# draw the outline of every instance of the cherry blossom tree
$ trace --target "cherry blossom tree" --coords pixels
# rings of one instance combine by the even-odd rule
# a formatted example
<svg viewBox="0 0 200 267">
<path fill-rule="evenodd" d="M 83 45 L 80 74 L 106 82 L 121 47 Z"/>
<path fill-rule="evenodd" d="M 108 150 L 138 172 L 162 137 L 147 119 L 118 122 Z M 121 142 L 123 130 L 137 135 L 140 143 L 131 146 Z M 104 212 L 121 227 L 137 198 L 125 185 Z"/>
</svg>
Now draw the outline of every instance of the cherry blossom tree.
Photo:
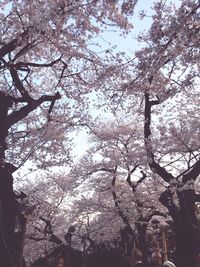
<svg viewBox="0 0 200 267">
<path fill-rule="evenodd" d="M 55 171 L 52 173 L 44 170 L 41 176 L 41 170 L 36 174 L 34 175 L 34 179 L 31 179 L 23 184 L 23 191 L 26 192 L 26 198 L 23 199 L 20 204 L 20 209 L 26 220 L 26 231 L 24 249 L 24 255 L 25 261 L 28 265 L 39 257 L 41 257 L 46 255 L 57 246 L 64 243 L 64 236 L 66 233 L 69 226 L 73 221 L 71 214 L 71 207 L 73 202 L 67 199 L 73 199 L 69 192 L 73 191 L 74 187 L 76 187 L 75 183 L 66 178 L 66 171 L 59 172 L 55 173 Z"/>
<path fill-rule="evenodd" d="M 168 25 L 165 25 L 163 21 L 164 17 L 163 12 L 157 13 L 155 20 L 149 33 L 152 43 L 154 47 L 150 56 L 151 47 L 148 52 L 149 68 L 148 74 L 149 83 L 146 87 L 144 99 L 145 103 L 145 110 L 144 137 L 147 154 L 150 169 L 164 180 L 169 187 L 161 194 L 160 199 L 161 203 L 168 208 L 169 212 L 173 219 L 176 236 L 176 262 L 178 266 L 191 266 L 193 259 L 193 254 L 199 245 L 200 239 L 197 218 L 195 212 L 195 208 L 196 202 L 199 202 L 199 195 L 195 193 L 194 183 L 200 173 L 199 162 L 199 146 L 197 137 L 198 133 L 198 129 L 194 125 L 194 121 L 190 119 L 189 111 L 192 106 L 193 113 L 197 111 L 196 101 L 193 101 L 192 95 L 198 94 L 197 90 L 198 70 L 198 63 L 196 58 L 196 54 L 198 50 L 197 42 L 198 36 L 197 32 L 199 28 L 196 24 L 196 20 L 199 13 L 199 3 L 194 1 L 186 1 L 181 5 L 180 9 L 176 11 L 177 16 L 175 20 L 168 18 Z M 170 112 L 170 107 L 173 112 L 173 116 L 171 112 L 171 122 L 169 122 L 168 114 L 162 114 L 165 119 L 154 125 L 158 127 L 158 133 L 162 139 L 155 138 L 156 130 L 151 129 L 151 125 L 156 107 L 160 104 L 165 112 Z M 154 31 L 159 36 L 155 39 Z M 176 92 L 176 97 L 171 96 Z M 159 74 L 163 76 L 159 79 Z M 168 109 L 164 109 L 165 104 Z M 158 11 L 161 7 L 157 6 Z M 164 92 L 164 100 L 162 95 Z"/>
<path fill-rule="evenodd" d="M 199 25 L 198 21 L 200 4 L 199 1 L 182 1 L 180 8 L 173 10 L 173 6 L 168 6 L 161 1 L 155 4 L 154 10 L 153 23 L 147 34 L 140 35 L 139 39 L 145 41 L 147 45 L 142 49 L 136 53 L 135 74 L 123 88 L 136 96 L 139 94 L 139 91 L 145 93 L 142 97 L 144 104 L 144 141 L 146 149 L 148 162 L 151 171 L 162 179 L 167 188 L 160 196 L 160 201 L 168 210 L 174 222 L 174 229 L 176 236 L 176 262 L 178 266 L 191 266 L 193 259 L 193 253 L 199 246 L 200 241 L 197 218 L 195 210 L 196 204 L 199 200 L 199 195 L 195 190 L 195 182 L 198 178 L 200 173 L 199 146 L 199 124 L 196 116 L 199 112 L 198 105 L 199 87 L 198 89 L 199 75 L 199 48 L 197 43 L 199 42 Z"/>
<path fill-rule="evenodd" d="M 152 24 L 150 30 L 139 35 L 138 40 L 143 43 L 144 47 L 135 53 L 135 59 L 117 65 L 112 64 L 112 72 L 107 73 L 109 87 L 102 85 L 101 90 L 112 107 L 113 113 L 116 109 L 127 110 L 132 110 L 133 113 L 137 112 L 140 120 L 142 111 L 144 115 L 143 121 L 144 127 L 143 137 L 146 153 L 146 158 L 155 180 L 158 176 L 167 188 L 160 196 L 160 201 L 168 210 L 174 221 L 174 230 L 176 234 L 176 262 L 178 266 L 191 266 L 194 252 L 199 246 L 200 241 L 196 211 L 196 205 L 199 201 L 199 195 L 195 189 L 195 183 L 198 179 L 200 174 L 199 143 L 199 124 L 198 120 L 199 112 L 199 36 L 199 11 L 200 5 L 199 1 L 187 0 L 180 2 L 180 7 L 176 8 L 173 4 L 168 5 L 166 1 L 160 1 L 156 2 L 153 9 Z M 141 103 L 140 110 L 135 107 L 139 97 Z"/>
<path fill-rule="evenodd" d="M 92 146 L 88 153 L 81 158 L 74 167 L 70 174 L 79 179 L 85 184 L 84 189 L 79 191 L 90 192 L 89 200 L 81 199 L 80 203 L 84 208 L 86 212 L 92 204 L 93 215 L 98 211 L 97 218 L 107 218 L 113 215 L 111 231 L 109 222 L 105 221 L 106 229 L 104 227 L 104 234 L 101 239 L 104 240 L 112 240 L 113 236 L 113 229 L 115 224 L 115 238 L 121 231 L 121 236 L 124 252 L 130 256 L 132 247 L 134 242 L 143 252 L 146 259 L 149 251 L 145 242 L 147 226 L 153 215 L 159 214 L 165 217 L 167 211 L 156 203 L 156 196 L 158 201 L 160 190 L 164 190 L 164 185 L 159 187 L 149 175 L 146 159 L 145 152 L 142 145 L 141 130 L 138 124 L 133 125 L 127 122 L 127 117 L 133 122 L 135 118 L 130 119 L 131 116 L 127 114 L 106 122 L 99 122 L 95 125 L 89 127 L 92 132 L 92 136 L 89 142 Z M 94 239 L 98 241 L 97 232 L 95 232 L 96 238 Z M 87 189 L 89 185 L 92 189 Z M 101 224 L 99 220 L 96 221 Z M 108 215 L 102 215 L 109 213 Z"/>
<path fill-rule="evenodd" d="M 63 154 L 61 138 L 63 133 L 70 124 L 71 119 L 79 118 L 81 109 L 80 93 L 85 94 L 89 92 L 96 79 L 97 71 L 102 66 L 94 51 L 90 50 L 88 46 L 92 37 L 98 33 L 106 26 L 112 25 L 120 28 L 126 32 L 130 27 L 127 18 L 132 12 L 137 1 L 112 1 L 108 0 L 102 1 L 82 1 L 42 1 L 36 2 L 28 1 L 1 1 L 0 26 L 1 33 L 0 48 L 0 68 L 1 72 L 0 105 L 0 118 L 2 125 L 0 132 L 0 161 L 1 193 L 1 226 L 3 237 L 0 246 L 0 257 L 5 264 L 14 266 L 19 265 L 15 252 L 14 237 L 13 233 L 17 211 L 13 186 L 13 172 L 20 166 L 18 154 L 23 162 L 37 151 L 37 158 L 42 157 L 46 160 L 55 161 L 55 157 L 48 156 L 48 150 L 58 149 L 61 159 Z M 57 101 L 63 96 L 63 101 Z M 56 140 L 59 132 L 60 139 Z M 72 113 L 72 108 L 77 112 Z M 65 108 L 60 110 L 61 105 Z"/>
<path fill-rule="evenodd" d="M 140 185 L 144 184 L 144 173 L 148 173 L 155 182 L 161 181 L 163 192 L 160 197 L 160 201 L 168 210 L 173 219 L 177 242 L 176 262 L 178 266 L 190 266 L 195 248 L 199 245 L 198 225 L 195 210 L 199 197 L 195 190 L 195 183 L 198 179 L 200 170 L 199 149 L 199 108 L 199 92 L 198 88 L 199 76 L 199 0 L 183 0 L 178 8 L 164 1 L 157 1 L 153 7 L 152 26 L 147 33 L 140 34 L 137 40 L 144 43 L 143 49 L 136 52 L 133 59 L 127 60 L 121 53 L 113 54 L 110 49 L 105 52 L 106 56 L 103 60 L 92 47 L 94 38 L 105 28 L 112 26 L 121 28 L 126 34 L 131 26 L 127 18 L 132 15 L 136 1 L 115 1 L 111 0 L 97 1 L 32 1 L 1 1 L 0 26 L 1 33 L 0 44 L 0 77 L 1 81 L 0 94 L 0 119 L 3 126 L 0 129 L 0 212 L 2 235 L 0 246 L 0 257 L 7 265 L 20 266 L 18 255 L 15 255 L 15 241 L 14 230 L 17 213 L 16 195 L 13 190 L 13 173 L 28 159 L 34 160 L 38 166 L 45 167 L 71 162 L 70 151 L 67 147 L 67 142 L 71 144 L 69 135 L 74 126 L 87 124 L 90 116 L 84 112 L 92 109 L 92 104 L 89 100 L 92 94 L 98 108 L 103 105 L 104 112 L 110 110 L 115 113 L 119 109 L 127 116 L 127 111 L 136 114 L 138 128 L 137 140 L 128 147 L 128 139 L 124 140 L 119 134 L 130 128 L 124 126 L 116 132 L 110 130 L 109 149 L 105 146 L 92 150 L 86 159 L 87 164 L 79 165 L 79 171 L 83 180 L 89 173 L 93 179 L 92 184 L 96 184 L 96 178 L 103 183 L 107 179 L 112 178 L 109 196 L 122 222 L 128 225 L 126 207 L 119 206 L 116 175 L 126 177 L 126 184 L 133 198 L 135 185 L 130 175 L 134 174 L 138 164 L 142 164 L 142 175 L 138 179 L 143 179 Z M 98 149 L 102 151 L 103 162 L 94 162 L 92 171 L 88 163 L 94 156 Z M 113 133 L 117 134 L 120 140 L 113 139 Z M 131 124 L 131 120 L 127 120 L 127 125 Z M 129 213 L 136 211 L 130 208 Z M 119 141 L 123 141 L 118 147 Z M 73 169 L 75 175 L 77 169 Z M 110 106 L 106 109 L 108 102 Z"/>
</svg>

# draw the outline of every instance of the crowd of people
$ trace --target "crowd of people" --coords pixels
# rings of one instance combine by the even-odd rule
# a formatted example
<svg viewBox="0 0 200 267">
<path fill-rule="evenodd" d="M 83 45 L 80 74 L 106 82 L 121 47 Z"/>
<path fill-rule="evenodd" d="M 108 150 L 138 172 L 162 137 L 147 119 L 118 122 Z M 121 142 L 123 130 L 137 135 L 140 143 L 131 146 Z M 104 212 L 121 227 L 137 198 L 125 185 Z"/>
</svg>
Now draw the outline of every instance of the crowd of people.
<svg viewBox="0 0 200 267">
<path fill-rule="evenodd" d="M 159 250 L 156 250 L 152 253 L 151 258 L 149 263 L 144 263 L 143 260 L 142 252 L 141 251 L 137 249 L 133 249 L 133 257 L 132 255 L 133 263 L 133 267 L 176 267 L 174 263 L 173 262 L 168 260 L 163 263 L 162 262 L 162 256 Z"/>
<path fill-rule="evenodd" d="M 141 251 L 137 249 L 133 249 L 133 256 L 131 261 L 129 257 L 122 255 L 117 251 L 113 250 L 105 252 L 106 251 L 101 251 L 97 253 L 90 255 L 86 258 L 85 265 L 85 267 L 176 267 L 174 263 L 170 261 L 165 261 L 163 265 L 162 262 L 162 258 L 160 253 L 156 251 L 152 254 L 150 263 L 147 264 L 143 262 L 143 257 Z M 66 258 L 64 256 L 60 256 L 57 261 L 57 266 L 55 267 L 64 267 L 68 266 Z"/>
<path fill-rule="evenodd" d="M 175 263 L 171 260 L 165 260 L 163 264 L 162 257 L 162 256 L 159 250 L 155 250 L 152 254 L 149 263 L 144 263 L 143 261 L 143 257 L 141 251 L 137 249 L 133 249 L 133 253 L 132 258 L 133 259 L 132 264 L 133 267 L 176 267 Z M 200 249 L 198 250 L 196 250 L 194 254 L 194 261 L 192 266 L 196 267 L 200 267 Z"/>
<path fill-rule="evenodd" d="M 152 254 L 149 262 L 148 263 L 143 261 L 143 257 L 142 252 L 138 249 L 134 248 L 132 252 L 131 259 L 128 257 L 119 253 L 119 251 L 112 250 L 108 251 L 100 251 L 91 255 L 88 256 L 85 261 L 84 267 L 176 267 L 175 263 L 174 262 L 170 260 L 162 261 L 162 256 L 159 250 L 155 250 Z M 69 264 L 68 260 L 63 256 L 58 257 L 57 265 L 54 267 L 74 267 L 72 266 L 68 266 Z M 200 267 L 200 250 L 195 253 L 194 258 L 194 263 L 195 261 L 194 267 Z"/>
</svg>

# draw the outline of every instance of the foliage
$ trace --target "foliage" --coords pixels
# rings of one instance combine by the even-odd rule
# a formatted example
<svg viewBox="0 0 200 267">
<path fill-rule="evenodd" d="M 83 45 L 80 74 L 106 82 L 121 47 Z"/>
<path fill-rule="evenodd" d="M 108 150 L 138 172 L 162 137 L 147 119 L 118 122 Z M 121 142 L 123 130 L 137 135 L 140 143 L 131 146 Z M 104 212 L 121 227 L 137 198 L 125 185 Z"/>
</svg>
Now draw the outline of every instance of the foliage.
<svg viewBox="0 0 200 267">
<path fill-rule="evenodd" d="M 135 53 L 133 58 L 128 58 L 122 53 L 109 49 L 102 53 L 105 57 L 98 55 L 98 48 L 93 45 L 98 35 L 111 27 L 120 28 L 125 36 L 133 26 L 129 22 L 137 1 L 114 1 L 110 0 L 96 1 L 57 1 L 1 1 L 0 26 L 1 35 L 0 46 L 0 75 L 1 107 L 7 106 L 1 118 L 6 126 L 0 131 L 1 149 L 1 164 L 5 161 L 10 162 L 19 168 L 26 162 L 49 171 L 47 178 L 45 173 L 39 172 L 42 177 L 30 176 L 26 192 L 40 205 L 34 219 L 34 224 L 41 223 L 37 220 L 43 213 L 61 234 L 63 225 L 75 223 L 79 226 L 78 236 L 95 238 L 99 241 L 119 236 L 120 226 L 130 225 L 134 230 L 137 222 L 151 217 L 153 211 L 158 210 L 158 198 L 168 210 L 173 219 L 177 232 L 183 222 L 188 227 L 190 218 L 196 227 L 195 203 L 199 201 L 199 196 L 195 188 L 200 171 L 199 144 L 199 28 L 199 1 L 191 0 L 183 0 L 178 7 L 163 1 L 156 1 L 153 8 L 152 23 L 150 29 L 138 36 L 138 41 L 143 43 L 143 47 Z M 72 153 L 74 128 L 78 131 L 83 127 L 91 137 L 89 141 L 90 147 L 86 154 L 75 162 Z M 49 167 L 65 165 L 64 173 L 57 173 Z M 181 224 L 177 219 L 177 214 L 182 216 Z M 31 234 L 31 226 L 27 233 Z"/>
</svg>

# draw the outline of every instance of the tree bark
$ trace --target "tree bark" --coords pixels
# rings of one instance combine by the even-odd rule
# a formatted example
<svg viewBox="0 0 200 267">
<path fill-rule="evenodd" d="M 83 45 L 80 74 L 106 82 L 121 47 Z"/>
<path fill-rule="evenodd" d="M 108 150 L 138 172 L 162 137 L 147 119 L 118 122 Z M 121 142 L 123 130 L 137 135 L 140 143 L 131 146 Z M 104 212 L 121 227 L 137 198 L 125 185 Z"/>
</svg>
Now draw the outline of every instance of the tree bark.
<svg viewBox="0 0 200 267">
<path fill-rule="evenodd" d="M 8 135 L 8 130 L 9 128 L 7 122 L 7 118 L 8 110 L 12 103 L 4 94 L 0 94 L 0 119 L 1 123 L 0 132 L 0 237 L 1 235 L 0 242 L 0 258 L 5 266 L 15 266 L 14 252 L 13 243 L 13 236 L 15 223 L 15 219 L 17 211 L 16 201 L 14 197 L 13 186 L 13 179 L 12 174 L 15 169 L 13 165 L 5 162 L 5 152 L 7 148 L 6 139 Z"/>
<path fill-rule="evenodd" d="M 1 124 L 0 131 L 0 259 L 4 266 L 15 267 L 21 267 L 21 263 L 20 259 L 23 251 L 19 251 L 16 254 L 16 246 L 19 246 L 18 242 L 19 242 L 17 235 L 14 233 L 16 218 L 19 215 L 18 206 L 13 189 L 13 178 L 12 174 L 17 168 L 11 164 L 6 162 L 5 154 L 7 147 L 6 139 L 8 135 L 8 131 L 12 125 L 23 119 L 25 117 L 32 111 L 34 110 L 45 101 L 54 101 L 60 98 L 60 96 L 58 93 L 53 96 L 42 96 L 37 100 L 31 99 L 29 96 L 27 105 L 23 107 L 17 111 L 14 111 L 10 114 L 8 114 L 9 109 L 11 108 L 14 102 L 26 102 L 27 98 L 23 100 L 22 98 L 15 99 L 14 97 L 7 95 L 0 91 L 0 120 Z M 23 248 L 21 245 L 21 249 Z"/>
<path fill-rule="evenodd" d="M 160 197 L 160 201 L 168 210 L 173 220 L 174 231 L 176 238 L 176 246 L 175 259 L 177 267 L 189 267 L 193 266 L 193 257 L 195 249 L 200 247 L 200 236 L 198 227 L 197 218 L 195 212 L 195 202 L 197 199 L 194 189 L 185 189 L 184 187 L 188 182 L 193 183 L 200 173 L 200 160 L 197 160 L 196 162 L 190 169 L 176 177 L 175 177 L 156 162 L 154 153 L 152 147 L 150 126 L 151 122 L 151 109 L 153 105 L 159 104 L 159 102 L 150 100 L 149 93 L 145 93 L 145 116 L 144 131 L 145 143 L 147 154 L 149 161 L 149 166 L 152 171 L 160 176 L 164 181 L 169 183 L 173 180 L 178 182 L 178 177 L 182 176 L 182 188 L 177 187 L 176 191 L 176 195 L 170 191 L 170 184 L 166 191 L 162 193 Z M 174 203 L 174 198 L 177 198 L 178 204 Z"/>
<path fill-rule="evenodd" d="M 199 233 L 198 224 L 195 212 L 195 194 L 194 190 L 185 190 L 178 193 L 179 207 L 175 207 L 175 205 L 171 203 L 170 198 L 167 199 L 163 196 L 167 193 L 165 192 L 162 194 L 160 199 L 161 203 L 167 207 L 170 215 L 173 219 L 173 229 L 175 233 L 176 248 L 175 255 L 175 259 L 177 267 L 190 267 L 194 264 L 193 260 L 193 256 L 194 252 L 200 245 L 200 237 Z"/>
</svg>

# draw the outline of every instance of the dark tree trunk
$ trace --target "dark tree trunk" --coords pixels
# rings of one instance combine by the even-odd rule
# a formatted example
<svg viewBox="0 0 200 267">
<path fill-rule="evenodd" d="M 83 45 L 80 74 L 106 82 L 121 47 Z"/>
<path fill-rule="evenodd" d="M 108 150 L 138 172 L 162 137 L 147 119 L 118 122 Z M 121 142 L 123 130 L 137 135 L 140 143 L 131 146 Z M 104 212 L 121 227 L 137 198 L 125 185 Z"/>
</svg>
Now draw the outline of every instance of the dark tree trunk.
<svg viewBox="0 0 200 267">
<path fill-rule="evenodd" d="M 138 243 L 137 247 L 141 250 L 143 257 L 143 261 L 146 262 L 147 262 L 148 258 L 148 248 L 146 240 L 146 236 L 147 224 L 146 222 L 142 223 L 137 223 L 136 225 L 138 233 Z"/>
<path fill-rule="evenodd" d="M 23 255 L 24 243 L 26 228 L 26 220 L 23 215 L 19 214 L 18 218 L 19 220 L 19 231 L 15 233 L 15 250 L 16 266 L 19 267 L 23 267 Z"/>
<path fill-rule="evenodd" d="M 17 168 L 11 164 L 6 162 L 5 156 L 5 152 L 7 148 L 6 138 L 8 137 L 8 131 L 11 127 L 13 125 L 27 116 L 30 112 L 34 110 L 44 102 L 49 101 L 53 103 L 60 98 L 59 92 L 53 96 L 43 96 L 36 100 L 30 98 L 27 93 L 23 91 L 23 95 L 25 99 L 19 98 L 17 99 L 2 92 L 0 92 L 0 158 L 0 259 L 4 266 L 15 267 L 21 267 L 22 250 L 21 252 L 20 249 L 16 252 L 18 248 L 24 249 L 19 238 L 14 232 L 16 219 L 16 216 L 19 216 L 18 211 L 18 204 L 15 198 L 15 194 L 13 190 L 13 178 L 12 174 Z M 12 112 L 8 114 L 9 109 L 11 108 L 14 102 L 26 102 L 27 104 L 20 109 Z M 17 73 L 15 70 L 15 78 L 19 84 Z"/>
<path fill-rule="evenodd" d="M 11 266 L 9 267 L 15 266 L 15 258 L 14 253 L 15 249 L 13 245 L 13 236 L 15 224 L 15 220 L 17 213 L 17 207 L 15 197 L 13 190 L 13 179 L 12 174 L 16 168 L 13 165 L 5 162 L 5 152 L 7 148 L 6 142 L 6 138 L 8 134 L 8 128 L 7 118 L 8 110 L 12 103 L 8 97 L 2 94 L 0 97 L 0 120 L 1 124 L 0 131 L 0 258 L 2 263 L 4 263 L 4 266 Z"/>
<path fill-rule="evenodd" d="M 170 214 L 173 219 L 174 228 L 176 244 L 175 259 L 177 267 L 190 267 L 194 265 L 193 258 L 194 252 L 200 245 L 200 236 L 199 232 L 197 219 L 195 213 L 195 192 L 192 190 L 183 190 L 183 191 L 178 192 L 179 207 L 177 207 L 171 202 L 170 198 L 170 194 L 168 191 L 168 200 L 166 197 L 166 192 L 163 193 L 160 199 L 162 204 L 164 204 L 168 209 Z"/>
<path fill-rule="evenodd" d="M 179 210 L 180 217 L 179 221 L 175 222 L 176 242 L 176 256 L 177 266 L 184 267 L 194 266 L 193 265 L 193 255 L 196 248 L 200 247 L 200 238 L 197 220 L 195 212 L 195 192 L 192 190 L 185 190 L 178 193 L 179 202 L 180 208 L 180 212 Z"/>
<path fill-rule="evenodd" d="M 16 259 L 15 259 L 14 255 L 15 247 L 12 245 L 16 242 L 14 242 L 14 235 L 15 220 L 17 213 L 17 206 L 12 187 L 12 176 L 9 172 L 9 170 L 7 166 L 1 166 L 0 169 L 0 202 L 1 200 L 0 207 L 0 220 L 1 218 L 0 225 L 1 229 L 0 234 L 1 238 L 0 245 L 0 258 L 5 265 L 6 266 L 15 266 L 14 263 Z"/>
</svg>

